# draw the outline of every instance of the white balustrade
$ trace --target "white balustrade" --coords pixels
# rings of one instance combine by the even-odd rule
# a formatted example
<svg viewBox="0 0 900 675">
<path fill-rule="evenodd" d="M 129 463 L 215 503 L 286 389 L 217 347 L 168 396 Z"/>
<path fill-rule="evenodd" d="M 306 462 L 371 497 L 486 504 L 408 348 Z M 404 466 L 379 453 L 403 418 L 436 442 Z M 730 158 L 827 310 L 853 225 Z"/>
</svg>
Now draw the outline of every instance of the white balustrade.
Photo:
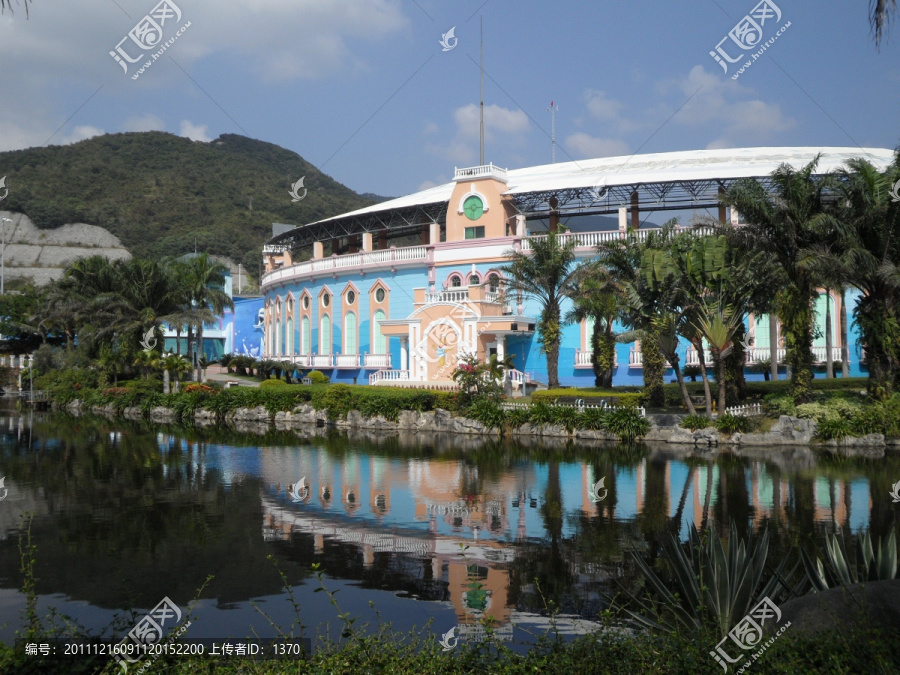
<svg viewBox="0 0 900 675">
<path fill-rule="evenodd" d="M 380 370 L 369 375 L 369 384 L 372 385 L 382 382 L 393 382 L 410 381 L 411 379 L 409 370 Z"/>
<path fill-rule="evenodd" d="M 391 369 L 391 354 L 366 354 L 364 357 L 364 368 L 380 368 Z"/>
<path fill-rule="evenodd" d="M 589 350 L 585 350 L 577 349 L 575 355 L 575 367 L 577 368 L 592 367 L 592 362 L 593 352 Z"/>
<path fill-rule="evenodd" d="M 335 356 L 335 364 L 337 368 L 359 368 L 361 364 L 361 355 L 357 354 L 339 354 Z"/>
<path fill-rule="evenodd" d="M 263 276 L 262 285 L 266 286 L 276 282 L 306 275 L 316 272 L 326 272 L 340 269 L 361 268 L 370 265 L 384 265 L 396 262 L 423 261 L 427 259 L 427 246 L 419 246 L 393 248 L 376 251 L 341 255 L 306 261 L 271 271 Z"/>
<path fill-rule="evenodd" d="M 310 366 L 316 368 L 333 368 L 334 364 L 333 355 L 310 355 L 309 360 Z"/>
<path fill-rule="evenodd" d="M 700 366 L 699 351 L 693 348 L 688 348 L 686 351 L 685 365 L 694 366 Z M 705 349 L 703 352 L 704 359 L 704 363 L 707 367 L 713 364 L 713 358 L 711 350 Z"/>
<path fill-rule="evenodd" d="M 494 165 L 492 164 L 465 168 L 455 168 L 454 180 L 487 177 L 495 177 L 504 181 L 507 181 L 508 170 Z"/>
<path fill-rule="evenodd" d="M 826 362 L 826 356 L 827 352 L 825 347 L 813 347 L 812 350 L 813 356 L 813 360 L 815 363 L 822 364 Z M 841 360 L 841 347 L 832 347 L 832 361 L 837 362 Z"/>
</svg>

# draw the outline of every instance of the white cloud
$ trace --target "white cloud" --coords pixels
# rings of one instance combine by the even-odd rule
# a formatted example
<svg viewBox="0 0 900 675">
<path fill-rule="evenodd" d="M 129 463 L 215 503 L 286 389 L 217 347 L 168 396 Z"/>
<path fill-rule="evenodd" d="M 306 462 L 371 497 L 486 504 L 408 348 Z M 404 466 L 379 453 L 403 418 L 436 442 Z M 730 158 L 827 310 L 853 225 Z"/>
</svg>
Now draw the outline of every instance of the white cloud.
<svg viewBox="0 0 900 675">
<path fill-rule="evenodd" d="M 620 139 L 597 138 L 583 132 L 577 132 L 566 137 L 564 144 L 568 151 L 580 158 L 593 158 L 628 155 L 630 151 L 629 145 Z"/>
<path fill-rule="evenodd" d="M 520 134 L 526 131 L 529 125 L 528 117 L 523 111 L 504 108 L 494 104 L 485 106 L 484 112 L 485 139 L 494 139 L 495 133 L 510 134 Z M 456 109 L 454 115 L 459 135 L 468 138 L 478 138 L 480 131 L 480 117 L 479 106 L 475 104 L 469 104 Z"/>
<path fill-rule="evenodd" d="M 587 107 L 590 114 L 597 119 L 608 121 L 618 121 L 621 115 L 624 106 L 621 102 L 608 98 L 604 91 L 588 90 L 585 95 L 587 102 Z"/>
<path fill-rule="evenodd" d="M 443 145 L 435 143 L 426 146 L 426 151 L 434 155 L 439 156 L 461 165 L 471 165 L 479 161 L 480 114 L 478 104 L 469 104 L 458 108 L 454 112 L 454 120 L 456 124 L 456 133 L 450 141 Z M 530 126 L 527 115 L 521 110 L 508 109 L 492 104 L 484 107 L 485 143 L 500 140 L 507 148 L 525 145 L 526 134 Z"/>
<path fill-rule="evenodd" d="M 180 131 L 179 135 L 195 141 L 199 141 L 207 143 L 213 139 L 208 134 L 208 125 L 197 125 L 187 120 L 183 120 L 180 125 Z"/>
<path fill-rule="evenodd" d="M 135 132 L 156 131 L 165 131 L 165 124 L 160 118 L 153 114 L 147 113 L 147 114 L 132 116 L 126 119 L 120 127 L 121 131 Z"/>
<path fill-rule="evenodd" d="M 704 67 L 698 65 L 682 80 L 660 84 L 660 91 L 667 93 L 676 92 L 686 97 L 695 94 L 671 121 L 682 126 L 705 128 L 717 136 L 706 147 L 717 148 L 753 145 L 769 142 L 779 134 L 796 127 L 796 120 L 784 114 L 780 105 L 766 102 L 755 97 L 755 92 L 737 82 L 706 71 Z"/>
</svg>

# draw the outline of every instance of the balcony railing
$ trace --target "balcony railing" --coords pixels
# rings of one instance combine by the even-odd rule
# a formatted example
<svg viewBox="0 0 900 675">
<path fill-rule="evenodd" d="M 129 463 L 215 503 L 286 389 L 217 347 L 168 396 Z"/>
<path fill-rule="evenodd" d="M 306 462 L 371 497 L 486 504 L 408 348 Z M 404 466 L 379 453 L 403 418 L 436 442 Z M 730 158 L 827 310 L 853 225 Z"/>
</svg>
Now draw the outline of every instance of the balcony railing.
<svg viewBox="0 0 900 675">
<path fill-rule="evenodd" d="M 470 301 L 471 297 L 468 288 L 454 288 L 434 293 L 425 293 L 425 302 L 429 304 L 434 303 L 461 303 Z M 486 291 L 484 294 L 484 302 L 497 303 L 504 301 L 502 295 L 498 292 Z"/>
<path fill-rule="evenodd" d="M 493 177 L 505 181 L 507 180 L 508 170 L 491 164 L 465 168 L 455 168 L 454 181 L 472 179 L 484 177 Z"/>
<path fill-rule="evenodd" d="M 262 285 L 265 286 L 280 281 L 309 274 L 376 265 L 386 265 L 416 261 L 426 261 L 428 254 L 426 246 L 412 246 L 351 254 L 337 255 L 326 258 L 316 259 L 292 265 L 271 271 L 263 276 Z"/>
<path fill-rule="evenodd" d="M 369 384 L 374 385 L 380 382 L 392 382 L 411 381 L 410 370 L 380 370 L 369 375 Z"/>
<path fill-rule="evenodd" d="M 368 369 L 373 368 L 379 368 L 391 369 L 391 354 L 366 354 L 364 358 L 364 367 Z"/>
<path fill-rule="evenodd" d="M 335 357 L 335 366 L 340 369 L 353 368 L 359 368 L 361 365 L 362 355 L 358 354 L 337 354 Z"/>
<path fill-rule="evenodd" d="M 640 349 L 631 349 L 629 355 L 629 368 L 643 368 L 643 356 Z M 671 369 L 672 367 L 670 363 L 666 360 L 664 368 Z"/>
<path fill-rule="evenodd" d="M 699 353 L 698 350 L 691 348 L 686 349 L 685 365 L 696 366 L 700 365 Z M 712 353 L 709 349 L 705 349 L 703 353 L 704 359 L 704 364 L 711 365 L 713 361 Z"/>
<path fill-rule="evenodd" d="M 593 368 L 592 360 L 593 352 L 590 350 L 585 350 L 577 349 L 575 355 L 575 368 Z M 614 358 L 614 366 L 618 366 L 618 357 L 616 352 Z"/>
<path fill-rule="evenodd" d="M 557 236 L 560 246 L 570 241 L 575 241 L 576 248 L 593 248 L 600 244 L 625 238 L 625 232 L 618 230 L 577 233 L 564 233 Z M 545 240 L 548 235 L 533 235 L 522 239 L 522 251 L 531 251 L 531 241 Z M 660 232 L 659 228 L 636 229 L 637 235 L 640 241 L 644 241 L 650 232 Z M 712 228 L 702 228 L 696 230 L 692 228 L 681 228 L 681 231 L 693 232 L 699 236 L 711 234 L 713 232 Z"/>
</svg>

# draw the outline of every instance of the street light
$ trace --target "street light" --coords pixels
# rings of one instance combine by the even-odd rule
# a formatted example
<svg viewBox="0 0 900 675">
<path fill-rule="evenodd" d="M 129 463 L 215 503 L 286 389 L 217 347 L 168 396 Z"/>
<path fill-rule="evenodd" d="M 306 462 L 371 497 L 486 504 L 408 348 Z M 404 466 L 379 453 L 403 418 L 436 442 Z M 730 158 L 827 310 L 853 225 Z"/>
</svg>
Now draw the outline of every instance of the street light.
<svg viewBox="0 0 900 675">
<path fill-rule="evenodd" d="M 11 219 L 4 217 L 0 221 L 0 240 L 2 240 L 2 244 L 0 244 L 0 295 L 5 294 L 5 226 L 4 222 L 13 222 Z"/>
</svg>

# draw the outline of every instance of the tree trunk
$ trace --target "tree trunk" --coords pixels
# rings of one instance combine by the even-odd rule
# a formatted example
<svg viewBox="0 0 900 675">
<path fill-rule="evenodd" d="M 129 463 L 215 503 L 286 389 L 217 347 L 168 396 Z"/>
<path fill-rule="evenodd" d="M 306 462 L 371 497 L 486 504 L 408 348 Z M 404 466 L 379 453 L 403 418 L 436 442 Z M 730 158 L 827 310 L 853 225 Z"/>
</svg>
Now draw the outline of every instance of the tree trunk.
<svg viewBox="0 0 900 675">
<path fill-rule="evenodd" d="M 168 369 L 163 369 L 163 394 L 169 394 L 171 389 L 170 386 L 170 373 Z"/>
<path fill-rule="evenodd" d="M 695 344 L 694 346 L 697 350 L 701 373 L 701 377 L 704 385 L 705 406 L 707 418 L 712 416 L 712 399 L 708 373 L 705 362 L 705 354 L 702 343 L 702 340 L 699 345 Z"/>
<path fill-rule="evenodd" d="M 684 402 L 689 414 L 696 415 L 696 411 L 685 384 L 679 363 L 679 357 L 677 353 L 673 353 L 669 359 L 674 371 Z"/>
<path fill-rule="evenodd" d="M 770 312 L 769 317 L 769 333 L 770 355 L 770 368 L 772 381 L 778 381 L 778 360 L 777 356 L 778 344 L 778 319 L 774 312 Z"/>
<path fill-rule="evenodd" d="M 664 384 L 665 358 L 660 351 L 655 331 L 647 331 L 646 339 L 641 342 L 644 385 L 648 400 L 648 407 L 664 407 L 666 402 Z"/>
<path fill-rule="evenodd" d="M 719 354 L 717 359 L 718 371 L 717 381 L 718 387 L 718 404 L 717 409 L 718 415 L 723 415 L 727 404 L 727 384 L 726 380 L 727 376 L 727 372 L 726 359 Z"/>
<path fill-rule="evenodd" d="M 849 356 L 848 333 L 846 301 L 846 288 L 842 286 L 840 290 L 840 296 L 841 308 L 839 316 L 839 324 L 841 351 L 841 378 L 849 378 Z"/>
<path fill-rule="evenodd" d="M 200 359 L 204 356 L 203 329 L 202 322 L 198 327 L 197 331 L 198 337 L 198 346 L 196 364 L 196 382 L 202 383 L 202 371 L 200 363 Z"/>
<path fill-rule="evenodd" d="M 182 327 L 179 325 L 176 329 L 176 349 L 175 354 L 181 356 L 180 345 L 180 340 L 182 331 Z"/>
<path fill-rule="evenodd" d="M 548 389 L 559 389 L 558 369 L 559 347 L 559 340 L 554 340 L 550 345 L 547 351 L 548 383 Z"/>
<path fill-rule="evenodd" d="M 826 361 L 826 379 L 834 379 L 834 371 L 832 355 L 833 340 L 832 331 L 831 296 L 830 289 L 826 287 L 825 335 Z"/>
</svg>

